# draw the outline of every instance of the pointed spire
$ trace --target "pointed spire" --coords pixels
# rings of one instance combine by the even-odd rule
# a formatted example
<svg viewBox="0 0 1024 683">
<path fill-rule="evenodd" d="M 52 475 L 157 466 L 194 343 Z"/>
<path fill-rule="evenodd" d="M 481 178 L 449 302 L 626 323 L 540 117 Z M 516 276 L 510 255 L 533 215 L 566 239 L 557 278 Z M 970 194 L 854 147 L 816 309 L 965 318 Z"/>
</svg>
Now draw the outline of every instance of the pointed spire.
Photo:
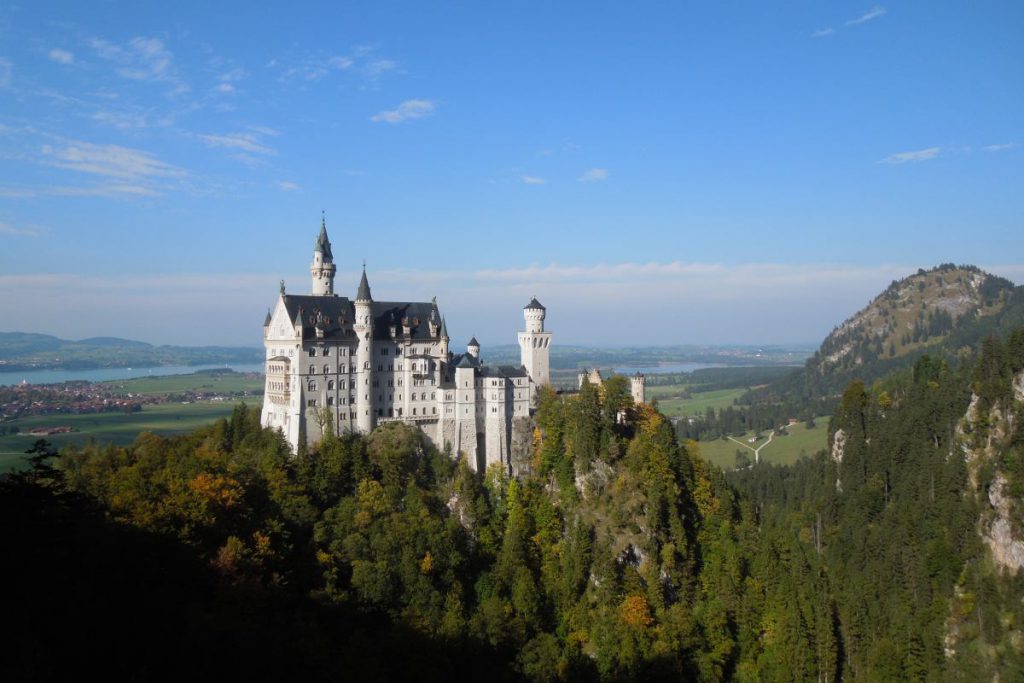
<svg viewBox="0 0 1024 683">
<path fill-rule="evenodd" d="M 468 346 L 473 346 L 478 347 L 480 346 L 478 341 L 477 341 L 475 337 L 476 336 L 472 337 L 468 344 Z"/>
<path fill-rule="evenodd" d="M 265 320 L 264 325 L 264 327 L 268 327 L 271 324 L 272 318 L 270 310 L 268 309 Z"/>
<path fill-rule="evenodd" d="M 321 253 L 325 261 L 331 261 L 333 258 L 330 241 L 329 241 L 326 229 L 325 215 L 322 213 L 321 229 L 316 242 L 314 251 Z"/>
<path fill-rule="evenodd" d="M 304 327 L 304 324 L 302 314 L 302 308 L 298 308 L 296 316 L 294 322 L 295 327 L 300 328 Z"/>
<path fill-rule="evenodd" d="M 446 319 L 442 316 L 439 337 L 442 339 L 449 339 L 446 323 Z"/>
<path fill-rule="evenodd" d="M 356 301 L 372 301 L 372 298 L 365 270 L 365 261 L 364 261 L 362 274 L 356 297 Z"/>
</svg>

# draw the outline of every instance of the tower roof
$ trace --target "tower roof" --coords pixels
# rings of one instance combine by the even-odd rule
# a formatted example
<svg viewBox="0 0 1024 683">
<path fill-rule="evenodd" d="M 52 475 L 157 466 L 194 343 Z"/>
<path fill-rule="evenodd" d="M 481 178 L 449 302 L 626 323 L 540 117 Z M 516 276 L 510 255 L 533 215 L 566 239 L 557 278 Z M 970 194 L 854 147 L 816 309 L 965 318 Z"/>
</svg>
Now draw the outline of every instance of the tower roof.
<svg viewBox="0 0 1024 683">
<path fill-rule="evenodd" d="M 325 219 L 322 215 L 321 229 L 316 241 L 314 251 L 316 252 L 320 252 L 325 260 L 333 260 L 330 241 L 329 241 L 326 229 Z"/>
<path fill-rule="evenodd" d="M 270 325 L 272 320 L 272 318 L 270 310 L 268 310 L 266 316 L 264 324 L 264 328 Z"/>
<path fill-rule="evenodd" d="M 524 307 L 524 310 L 534 309 L 547 310 L 534 296 L 529 303 Z"/>
<path fill-rule="evenodd" d="M 442 316 L 440 329 L 439 333 L 439 337 L 443 339 L 449 338 L 446 323 L 446 319 Z"/>
<path fill-rule="evenodd" d="M 356 297 L 356 301 L 372 301 L 372 298 L 364 266 Z"/>
<path fill-rule="evenodd" d="M 479 344 L 474 335 L 468 343 L 467 346 L 472 346 L 479 347 Z"/>
<path fill-rule="evenodd" d="M 468 354 L 463 355 L 456 367 L 459 368 L 475 368 L 476 366 L 473 362 L 472 357 Z"/>
</svg>

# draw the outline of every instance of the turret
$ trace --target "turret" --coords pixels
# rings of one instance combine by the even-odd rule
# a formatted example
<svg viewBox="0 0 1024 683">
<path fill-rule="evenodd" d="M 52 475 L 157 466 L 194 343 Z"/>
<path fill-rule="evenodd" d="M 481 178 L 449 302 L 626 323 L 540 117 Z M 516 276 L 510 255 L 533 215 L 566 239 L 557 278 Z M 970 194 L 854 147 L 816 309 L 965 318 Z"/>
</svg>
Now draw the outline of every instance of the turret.
<svg viewBox="0 0 1024 683">
<path fill-rule="evenodd" d="M 354 305 L 355 319 L 352 329 L 358 338 L 356 378 L 357 427 L 360 432 L 367 433 L 371 432 L 375 422 L 374 418 L 372 376 L 372 349 L 373 329 L 372 298 L 364 266 Z"/>
<path fill-rule="evenodd" d="M 440 356 L 443 360 L 447 360 L 449 352 L 449 347 L 450 339 L 446 324 L 446 319 L 442 316 L 439 333 L 440 349 Z"/>
<path fill-rule="evenodd" d="M 480 351 L 480 346 L 475 337 L 472 337 L 467 346 L 467 353 L 475 359 L 479 359 Z"/>
<path fill-rule="evenodd" d="M 310 269 L 312 280 L 312 294 L 318 296 L 334 296 L 334 278 L 336 271 L 330 242 L 326 232 L 325 218 L 322 218 L 321 229 L 314 246 L 313 260 Z"/>
<path fill-rule="evenodd" d="M 518 339 L 521 351 L 521 363 L 526 369 L 533 382 L 539 385 L 550 385 L 549 359 L 552 334 L 544 331 L 544 322 L 546 315 L 546 309 L 536 298 L 532 298 L 530 302 L 524 307 L 525 331 L 518 334 Z"/>
</svg>

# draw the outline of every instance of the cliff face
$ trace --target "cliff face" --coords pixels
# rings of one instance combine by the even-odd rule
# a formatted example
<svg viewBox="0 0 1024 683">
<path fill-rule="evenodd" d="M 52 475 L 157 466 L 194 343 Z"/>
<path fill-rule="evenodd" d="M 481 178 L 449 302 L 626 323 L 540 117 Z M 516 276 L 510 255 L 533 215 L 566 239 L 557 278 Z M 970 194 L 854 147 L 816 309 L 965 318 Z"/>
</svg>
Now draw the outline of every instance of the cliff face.
<svg viewBox="0 0 1024 683">
<path fill-rule="evenodd" d="M 967 465 L 968 475 L 968 494 L 975 497 L 979 506 L 978 532 L 990 552 L 992 561 L 1000 571 L 1016 574 L 1024 565 L 1024 502 L 1015 493 L 1022 482 L 1014 482 L 1006 467 L 1014 456 L 1014 446 L 1018 439 L 1021 412 L 1024 401 L 1024 371 L 1014 376 L 1012 384 L 1012 400 L 998 403 L 984 410 L 979 396 L 975 394 L 967 411 L 957 430 L 957 440 Z"/>
</svg>

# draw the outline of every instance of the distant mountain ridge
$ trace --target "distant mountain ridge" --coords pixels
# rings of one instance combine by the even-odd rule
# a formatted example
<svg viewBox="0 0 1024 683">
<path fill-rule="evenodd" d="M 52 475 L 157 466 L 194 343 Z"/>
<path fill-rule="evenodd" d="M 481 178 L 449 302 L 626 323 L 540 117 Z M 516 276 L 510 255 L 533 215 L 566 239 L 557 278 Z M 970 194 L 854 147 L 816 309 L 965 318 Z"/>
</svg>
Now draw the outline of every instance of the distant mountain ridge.
<svg viewBox="0 0 1024 683">
<path fill-rule="evenodd" d="M 925 354 L 951 359 L 973 353 L 988 335 L 1003 336 L 1015 327 L 1024 324 L 1024 287 L 1015 286 L 1011 281 L 985 272 L 975 266 L 943 264 L 929 270 L 920 269 L 915 273 L 892 283 L 866 306 L 834 329 L 802 369 L 750 394 L 744 401 L 752 403 L 783 400 L 822 404 L 838 396 L 852 380 L 859 379 L 869 384 L 893 371 L 911 366 Z"/>
<path fill-rule="evenodd" d="M 113 337 L 95 337 L 75 341 L 44 334 L 19 332 L 0 332 L 0 371 L 26 371 L 44 369 L 68 369 L 80 370 L 113 367 L 155 367 L 171 365 L 189 365 L 257 363 L 263 359 L 263 350 L 256 347 L 203 346 L 198 347 L 159 345 Z"/>
</svg>

